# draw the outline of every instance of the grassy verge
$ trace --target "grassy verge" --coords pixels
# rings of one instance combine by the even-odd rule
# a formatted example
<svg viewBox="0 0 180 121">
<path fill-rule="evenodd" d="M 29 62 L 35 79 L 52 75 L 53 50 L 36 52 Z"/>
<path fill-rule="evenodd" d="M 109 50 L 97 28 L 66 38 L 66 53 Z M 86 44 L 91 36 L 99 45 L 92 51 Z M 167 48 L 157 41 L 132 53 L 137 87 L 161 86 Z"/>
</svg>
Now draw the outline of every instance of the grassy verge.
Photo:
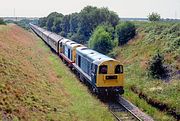
<svg viewBox="0 0 180 121">
<path fill-rule="evenodd" d="M 73 113 L 71 114 L 72 118 L 75 118 L 72 120 L 80 120 L 85 121 L 83 120 L 90 121 L 94 120 L 101 121 L 108 121 L 113 120 L 112 115 L 108 112 L 107 111 L 107 107 L 103 106 L 97 99 L 89 94 L 87 87 L 84 87 L 75 76 L 74 74 L 70 72 L 69 68 L 68 68 L 63 64 L 58 56 L 54 54 L 52 54 L 49 56 L 49 60 L 54 64 L 52 66 L 56 72 L 57 76 L 63 81 L 61 81 L 63 86 L 71 96 L 69 97 L 71 102 L 71 105 L 69 105 L 68 110 Z M 46 45 L 44 45 L 44 43 L 40 42 L 40 45 L 45 47 L 46 49 Z"/>
<path fill-rule="evenodd" d="M 124 96 L 137 105 L 143 110 L 149 114 L 156 120 L 177 120 L 170 115 L 174 111 L 178 116 L 180 113 L 180 97 L 179 93 L 180 83 L 179 78 L 177 73 L 180 68 L 179 58 L 180 58 L 179 52 L 180 49 L 178 45 L 179 41 L 180 25 L 179 23 L 147 23 L 137 22 L 136 25 L 138 28 L 138 35 L 126 45 L 115 49 L 112 54 L 114 55 L 118 55 L 117 57 L 124 65 L 126 81 L 125 85 L 126 89 L 125 92 L 126 92 Z M 149 60 L 157 53 L 157 51 L 161 52 L 165 58 L 165 64 L 169 65 L 171 69 L 171 77 L 169 81 L 153 79 L 148 76 L 148 69 L 147 71 L 148 65 Z M 162 107 L 163 106 L 165 107 L 162 112 L 148 104 L 149 101 L 156 103 Z M 136 91 L 132 91 L 132 87 L 135 87 Z M 140 98 L 142 95 L 147 97 Z M 137 91 L 139 92 L 137 94 L 133 93 Z"/>
<path fill-rule="evenodd" d="M 89 94 L 87 89 L 70 73 L 68 68 L 63 64 L 57 56 L 53 54 L 47 46 L 39 39 L 30 33 L 15 25 L 8 25 L 6 31 L 0 31 L 0 120 L 34 120 L 43 120 L 55 121 L 59 120 L 63 121 L 67 120 L 68 121 L 90 121 L 94 120 L 99 121 L 103 120 L 108 121 L 114 120 L 113 119 L 112 115 L 108 112 L 107 108 L 92 96 Z"/>
</svg>

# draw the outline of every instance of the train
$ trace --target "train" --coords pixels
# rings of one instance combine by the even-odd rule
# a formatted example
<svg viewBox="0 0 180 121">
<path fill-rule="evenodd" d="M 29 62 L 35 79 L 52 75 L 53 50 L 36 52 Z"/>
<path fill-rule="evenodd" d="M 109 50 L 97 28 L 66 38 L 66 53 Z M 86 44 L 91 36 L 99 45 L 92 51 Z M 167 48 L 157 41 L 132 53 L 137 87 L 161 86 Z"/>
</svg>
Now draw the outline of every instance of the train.
<svg viewBox="0 0 180 121">
<path fill-rule="evenodd" d="M 31 30 L 43 40 L 68 66 L 69 67 L 75 72 L 81 81 L 82 81 L 87 84 L 94 93 L 99 94 L 109 94 L 107 95 L 114 94 L 122 95 L 124 92 L 124 77 L 123 66 L 119 61 L 109 57 L 96 51 L 89 48 L 83 45 L 54 33 L 47 30 L 31 23 L 29 24 L 31 29 Z"/>
</svg>

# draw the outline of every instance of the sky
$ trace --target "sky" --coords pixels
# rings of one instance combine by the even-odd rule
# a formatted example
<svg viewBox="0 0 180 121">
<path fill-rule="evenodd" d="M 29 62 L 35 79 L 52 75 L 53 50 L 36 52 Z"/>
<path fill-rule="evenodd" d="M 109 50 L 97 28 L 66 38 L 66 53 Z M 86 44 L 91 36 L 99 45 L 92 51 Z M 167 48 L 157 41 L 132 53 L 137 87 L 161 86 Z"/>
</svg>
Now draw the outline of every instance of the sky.
<svg viewBox="0 0 180 121">
<path fill-rule="evenodd" d="M 176 18 L 180 19 L 180 0 L 0 0 L 0 17 L 10 16 L 31 17 L 42 17 L 46 16 L 50 13 L 55 11 L 64 14 L 64 15 L 69 14 L 74 12 L 78 12 L 86 6 L 89 5 L 100 7 L 108 7 L 110 11 L 111 10 L 116 12 L 119 16 L 119 17 L 136 18 L 142 18 L 146 17 L 150 14 L 148 13 L 156 12 L 160 14 L 162 18 Z"/>
</svg>

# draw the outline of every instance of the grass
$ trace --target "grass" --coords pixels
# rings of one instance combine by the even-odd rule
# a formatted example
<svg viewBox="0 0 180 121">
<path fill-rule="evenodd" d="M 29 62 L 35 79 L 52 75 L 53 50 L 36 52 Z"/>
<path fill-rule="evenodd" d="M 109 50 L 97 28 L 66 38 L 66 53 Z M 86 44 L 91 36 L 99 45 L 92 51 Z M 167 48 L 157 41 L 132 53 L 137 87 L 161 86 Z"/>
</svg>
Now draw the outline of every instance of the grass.
<svg viewBox="0 0 180 121">
<path fill-rule="evenodd" d="M 179 56 L 180 50 L 179 42 L 180 28 L 180 23 L 167 23 L 163 22 L 155 23 L 150 23 L 136 22 L 137 29 L 138 35 L 126 45 L 116 48 L 113 52 L 114 55 L 118 55 L 117 58 L 124 64 L 125 74 L 126 75 L 125 86 L 126 87 L 124 96 L 140 107 L 141 109 L 145 111 L 149 114 L 156 120 L 176 120 L 172 116 L 167 114 L 168 113 L 176 112 L 178 116 L 180 113 L 180 97 L 179 93 L 180 83 L 179 78 L 177 73 L 180 69 L 180 65 L 179 61 L 180 55 Z M 164 55 L 165 59 L 165 64 L 171 68 L 171 77 L 168 83 L 163 80 L 152 79 L 152 78 L 148 76 L 148 63 L 152 58 L 158 51 Z M 162 112 L 148 104 L 150 101 L 154 103 L 158 103 L 160 106 L 165 104 L 167 108 Z M 131 87 L 136 87 L 138 95 L 133 92 Z M 145 95 L 145 100 L 138 98 L 141 94 Z"/>
<path fill-rule="evenodd" d="M 0 25 L 0 31 L 5 31 L 3 30 L 9 29 L 5 26 L 7 25 Z"/>
<path fill-rule="evenodd" d="M 102 104 L 94 97 L 88 92 L 87 88 L 82 85 L 69 70 L 60 60 L 57 56 L 53 54 L 47 46 L 39 39 L 30 33 L 15 25 L 7 25 L 4 30 L 0 31 L 0 98 L 0 115 L 0 120 L 4 119 L 2 118 L 13 120 L 43 120 L 58 121 L 56 120 L 90 121 L 94 120 L 99 121 L 103 120 L 108 121 L 114 120 L 113 116 L 109 112 L 106 106 Z M 0 30 L 2 27 L 0 25 Z"/>
<path fill-rule="evenodd" d="M 59 77 L 63 80 L 62 84 L 65 89 L 68 90 L 70 96 L 71 94 L 70 100 L 72 100 L 71 105 L 70 105 L 68 110 L 71 112 L 73 112 L 76 114 L 72 114 L 70 115 L 76 119 L 84 121 L 85 120 L 90 121 L 95 120 L 99 121 L 103 120 L 104 121 L 108 121 L 112 120 L 111 114 L 108 111 L 107 113 L 107 109 L 105 106 L 103 107 L 97 105 L 104 105 L 99 103 L 96 98 L 90 95 L 87 89 L 88 88 L 83 86 L 75 76 L 74 74 L 70 72 L 69 68 L 66 67 L 56 55 L 51 55 L 49 58 L 49 59 L 53 64 L 53 68 L 54 68 L 56 72 L 58 77 Z M 98 107 L 94 107 L 95 104 Z M 74 112 L 78 112 L 77 114 Z M 102 111 L 99 111 L 100 110 Z"/>
</svg>

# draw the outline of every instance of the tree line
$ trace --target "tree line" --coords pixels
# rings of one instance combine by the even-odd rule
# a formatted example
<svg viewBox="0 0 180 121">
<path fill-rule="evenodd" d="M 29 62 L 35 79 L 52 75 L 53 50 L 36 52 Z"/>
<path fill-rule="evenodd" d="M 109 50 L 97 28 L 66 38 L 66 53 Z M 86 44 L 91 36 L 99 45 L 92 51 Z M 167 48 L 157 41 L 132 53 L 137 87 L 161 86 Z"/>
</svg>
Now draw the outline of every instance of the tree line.
<svg viewBox="0 0 180 121">
<path fill-rule="evenodd" d="M 99 8 L 91 6 L 88 6 L 84 8 L 78 13 L 73 13 L 68 15 L 64 15 L 60 13 L 54 12 L 50 13 L 47 17 L 40 18 L 38 22 L 39 26 L 47 29 L 61 35 L 79 43 L 87 45 L 92 48 L 96 50 L 105 54 L 109 53 L 115 46 L 122 45 L 135 36 L 135 29 L 136 31 L 134 24 L 129 22 L 121 22 L 119 16 L 114 12 L 107 9 L 109 8 Z"/>
</svg>

